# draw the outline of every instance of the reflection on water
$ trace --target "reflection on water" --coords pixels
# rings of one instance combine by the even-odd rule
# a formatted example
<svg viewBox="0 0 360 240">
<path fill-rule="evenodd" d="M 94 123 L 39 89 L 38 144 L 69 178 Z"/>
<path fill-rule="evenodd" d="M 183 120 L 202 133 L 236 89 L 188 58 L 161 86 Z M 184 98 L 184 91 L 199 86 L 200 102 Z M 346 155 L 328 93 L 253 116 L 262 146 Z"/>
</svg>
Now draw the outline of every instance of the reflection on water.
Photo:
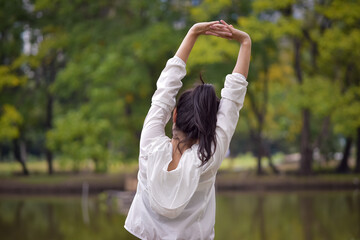
<svg viewBox="0 0 360 240">
<path fill-rule="evenodd" d="M 106 202 L 101 201 L 96 198 L 89 199 L 89 222 L 84 221 L 80 198 L 61 198 L 32 198 L 18 199 L 12 198 L 0 199 L 0 239 L 19 240 L 21 239 L 26 240 L 30 239 L 45 240 L 69 239 L 73 240 L 92 239 L 101 239 L 105 240 L 114 239 L 135 239 L 128 234 L 123 228 L 125 216 L 117 213 L 116 211 L 111 211 L 111 208 L 107 207 Z"/>
<path fill-rule="evenodd" d="M 312 193 L 264 194 L 246 194 L 224 195 L 217 199 L 217 208 L 216 237 L 219 239 L 239 239 L 262 240 L 321 240 L 360 240 L 360 197 L 358 193 L 348 192 Z"/>
<path fill-rule="evenodd" d="M 360 240 L 360 195 L 352 192 L 345 192 L 313 193 L 243 193 L 221 194 L 217 195 L 216 239 L 273 240 L 318 240 L 322 239 L 333 240 Z M 35 239 L 39 240 L 74 239 L 78 240 L 87 239 L 101 239 L 105 240 L 114 239 L 135 239 L 123 229 L 125 215 L 121 214 L 116 203 L 111 204 L 106 200 L 100 200 L 97 196 L 88 200 L 88 219 L 84 219 L 80 198 L 58 197 L 49 198 L 19 197 L 1 197 L 0 202 L 0 239 L 19 240 Z"/>
</svg>

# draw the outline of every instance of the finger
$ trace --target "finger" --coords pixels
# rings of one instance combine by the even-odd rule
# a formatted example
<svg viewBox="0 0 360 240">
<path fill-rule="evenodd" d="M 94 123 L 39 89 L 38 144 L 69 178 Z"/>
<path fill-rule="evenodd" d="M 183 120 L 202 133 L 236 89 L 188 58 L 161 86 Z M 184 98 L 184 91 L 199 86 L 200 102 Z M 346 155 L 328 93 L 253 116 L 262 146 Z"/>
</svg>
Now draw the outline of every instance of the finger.
<svg viewBox="0 0 360 240">
<path fill-rule="evenodd" d="M 207 26 L 211 26 L 215 24 L 219 24 L 219 21 L 210 21 L 212 22 L 208 22 L 207 25 Z"/>
<path fill-rule="evenodd" d="M 223 28 L 224 29 L 228 27 L 222 24 L 217 23 L 210 26 L 218 28 Z"/>
<path fill-rule="evenodd" d="M 213 32 L 217 34 L 218 34 L 226 36 L 232 36 L 233 35 L 232 32 L 230 32 L 226 30 L 227 31 L 221 30 L 212 29 L 207 31 Z"/>
<path fill-rule="evenodd" d="M 232 26 L 231 26 L 228 24 L 223 20 L 221 20 L 221 23 L 228 27 L 230 30 Z"/>
<path fill-rule="evenodd" d="M 209 35 L 212 35 L 228 39 L 231 39 L 232 37 L 232 33 L 220 31 L 209 31 L 205 32 Z"/>
<path fill-rule="evenodd" d="M 207 23 L 211 24 L 220 23 L 218 22 L 220 21 L 212 21 Z"/>
<path fill-rule="evenodd" d="M 210 28 L 216 30 L 226 31 L 231 32 L 229 28 L 228 27 L 221 24 L 213 24 L 215 25 L 211 25 Z"/>
<path fill-rule="evenodd" d="M 226 39 L 231 40 L 232 38 L 224 36 L 222 36 L 212 32 L 206 32 L 205 35 L 210 35 L 222 38 Z"/>
<path fill-rule="evenodd" d="M 226 26 L 231 26 L 224 21 L 224 20 L 220 20 L 220 22 Z"/>
<path fill-rule="evenodd" d="M 215 33 L 210 31 L 206 31 L 205 34 L 206 35 L 211 35 L 215 36 L 220 37 L 219 35 Z"/>
</svg>

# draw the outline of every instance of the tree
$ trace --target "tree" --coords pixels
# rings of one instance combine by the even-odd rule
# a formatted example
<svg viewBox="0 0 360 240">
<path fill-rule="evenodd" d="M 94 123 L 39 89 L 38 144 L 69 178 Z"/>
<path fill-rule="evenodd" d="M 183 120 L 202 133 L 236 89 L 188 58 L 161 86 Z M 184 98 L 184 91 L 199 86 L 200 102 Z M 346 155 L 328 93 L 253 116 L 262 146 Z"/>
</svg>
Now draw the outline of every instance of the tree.
<svg viewBox="0 0 360 240">
<path fill-rule="evenodd" d="M 13 142 L 13 147 L 14 157 L 22 165 L 23 174 L 28 175 L 29 173 L 26 164 L 26 145 L 22 128 L 24 121 L 23 117 L 19 109 L 20 107 L 14 99 L 17 91 L 23 87 L 26 82 L 26 78 L 24 75 L 24 71 L 15 64 L 14 63 L 21 54 L 23 41 L 22 40 L 21 35 L 29 19 L 28 13 L 24 7 L 23 2 L 19 0 L 13 1 L 1 1 L 0 6 L 2 13 L 0 17 L 0 93 L 0 142 Z"/>
<path fill-rule="evenodd" d="M 323 68 L 328 69 L 327 74 L 337 82 L 337 86 L 342 96 L 338 98 L 336 106 L 331 117 L 334 127 L 335 132 L 345 136 L 346 142 L 344 149 L 343 157 L 337 169 L 340 172 L 345 172 L 349 170 L 348 163 L 348 158 L 350 154 L 352 139 L 357 139 L 356 145 L 357 151 L 355 172 L 360 170 L 360 152 L 359 148 L 360 142 L 360 122 L 358 117 L 360 113 L 359 111 L 360 89 L 359 90 L 360 81 L 359 77 L 360 69 L 357 63 L 357 59 L 359 59 L 360 55 L 359 51 L 355 51 L 360 48 L 360 32 L 358 28 L 360 19 L 357 13 L 360 9 L 359 1 L 341 1 L 335 0 L 325 7 L 319 8 L 319 11 L 332 22 L 331 28 L 327 28 L 319 42 L 320 56 L 321 60 L 324 64 Z M 333 66 L 333 68 L 329 68 L 329 63 Z"/>
<path fill-rule="evenodd" d="M 84 15 L 89 14 L 88 10 L 92 10 L 91 14 L 92 18 L 87 21 L 76 21 L 66 28 L 68 45 L 64 48 L 67 61 L 65 68 L 60 71 L 51 87 L 51 91 L 56 97 L 57 108 L 55 112 L 55 126 L 47 133 L 48 147 L 57 152 L 60 157 L 74 159 L 74 169 L 83 161 L 89 159 L 95 163 L 96 171 L 106 171 L 108 163 L 114 159 L 132 159 L 139 153 L 137 149 L 142 123 L 150 103 L 151 94 L 155 88 L 155 83 L 163 67 L 167 59 L 171 57 L 179 42 L 178 34 L 169 23 L 158 22 L 162 16 L 158 9 L 162 7 L 168 8 L 169 3 L 165 2 L 154 6 L 146 1 L 140 1 L 129 4 L 114 5 L 110 0 L 107 4 L 88 9 L 84 7 Z M 141 17 L 136 16 L 138 11 L 142 13 Z M 70 132 L 64 133 L 68 127 Z"/>
<path fill-rule="evenodd" d="M 266 139 L 265 134 L 267 124 L 265 120 L 269 119 L 268 112 L 268 107 L 271 100 L 270 92 L 272 79 L 269 73 L 271 67 L 277 63 L 279 58 L 276 42 L 276 38 L 273 37 L 270 30 L 272 25 L 267 24 L 261 17 L 257 18 L 253 17 L 243 17 L 238 20 L 241 28 L 250 33 L 255 33 L 252 37 L 252 60 L 249 78 L 254 80 L 252 80 L 247 92 L 249 105 L 252 113 L 247 115 L 248 126 L 250 138 L 256 147 L 257 165 L 257 174 L 260 175 L 263 173 L 262 166 L 262 158 L 267 156 L 270 167 L 274 173 L 278 174 L 279 172 L 272 161 L 270 147 Z M 265 26 L 269 25 L 266 31 L 258 31 Z"/>
<path fill-rule="evenodd" d="M 310 174 L 312 170 L 312 158 L 314 148 L 320 148 L 324 141 L 323 141 L 329 133 L 331 112 L 334 107 L 334 101 L 330 101 L 331 104 L 315 102 L 313 98 L 321 96 L 327 96 L 335 91 L 327 91 L 333 82 L 331 79 L 327 69 L 323 67 L 325 63 L 329 68 L 329 63 L 318 57 L 323 54 L 319 46 L 325 33 L 331 26 L 331 21 L 328 17 L 322 10 L 328 8 L 329 4 L 327 1 L 315 1 L 311 3 L 304 1 L 275 1 L 269 2 L 260 0 L 253 3 L 256 10 L 264 14 L 269 14 L 273 17 L 275 26 L 275 33 L 279 33 L 285 37 L 292 44 L 294 72 L 298 83 L 299 99 L 298 105 L 301 109 L 302 121 L 300 144 L 301 159 L 300 164 L 300 172 L 303 174 Z M 314 83 L 325 87 L 326 90 L 312 91 Z"/>
</svg>

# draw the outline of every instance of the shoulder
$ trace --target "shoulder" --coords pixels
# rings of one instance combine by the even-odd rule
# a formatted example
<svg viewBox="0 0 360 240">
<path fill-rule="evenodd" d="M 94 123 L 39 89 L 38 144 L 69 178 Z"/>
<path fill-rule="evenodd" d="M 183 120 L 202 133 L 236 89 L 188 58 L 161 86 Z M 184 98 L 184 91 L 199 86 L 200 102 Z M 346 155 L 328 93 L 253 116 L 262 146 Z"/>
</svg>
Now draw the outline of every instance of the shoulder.
<svg viewBox="0 0 360 240">
<path fill-rule="evenodd" d="M 159 136 L 161 137 L 156 137 L 152 139 L 151 138 L 151 143 L 148 144 L 145 149 L 145 153 L 146 155 L 150 155 L 156 152 L 163 151 L 167 151 L 170 144 L 171 144 L 171 140 L 169 137 L 165 136 Z"/>
</svg>

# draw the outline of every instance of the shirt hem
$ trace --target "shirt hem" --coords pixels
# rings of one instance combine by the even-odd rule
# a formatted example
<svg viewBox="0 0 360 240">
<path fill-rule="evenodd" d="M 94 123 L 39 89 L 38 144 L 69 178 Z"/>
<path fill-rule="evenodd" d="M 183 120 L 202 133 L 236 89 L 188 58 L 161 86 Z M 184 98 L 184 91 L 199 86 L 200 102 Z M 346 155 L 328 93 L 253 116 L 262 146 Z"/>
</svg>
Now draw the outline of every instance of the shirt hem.
<svg viewBox="0 0 360 240">
<path fill-rule="evenodd" d="M 124 224 L 124 228 L 131 234 L 140 239 L 144 239 L 143 238 L 134 232 L 129 228 L 125 225 Z"/>
</svg>

